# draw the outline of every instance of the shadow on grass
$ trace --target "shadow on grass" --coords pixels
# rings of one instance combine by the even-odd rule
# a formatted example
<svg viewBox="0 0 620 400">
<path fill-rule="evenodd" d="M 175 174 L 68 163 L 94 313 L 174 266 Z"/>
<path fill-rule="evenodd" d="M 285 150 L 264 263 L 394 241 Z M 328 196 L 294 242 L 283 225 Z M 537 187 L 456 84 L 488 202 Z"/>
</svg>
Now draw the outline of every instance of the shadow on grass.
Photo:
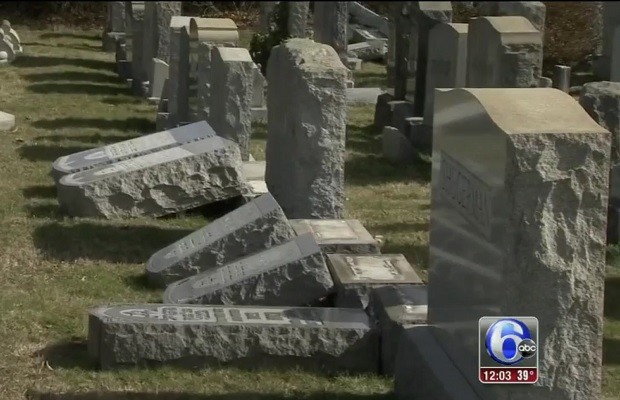
<svg viewBox="0 0 620 400">
<path fill-rule="evenodd" d="M 41 141 L 45 140 L 51 142 L 75 141 L 76 142 L 91 143 L 99 145 L 102 144 L 104 145 L 111 144 L 135 138 L 140 135 L 102 135 L 97 133 L 92 135 L 58 135 L 40 136 L 34 139 L 37 141 Z"/>
<path fill-rule="evenodd" d="M 90 45 L 84 44 L 74 45 L 60 44 L 56 47 L 71 49 L 85 51 L 102 52 L 103 50 L 102 46 L 100 45 Z"/>
<path fill-rule="evenodd" d="M 189 234 L 193 230 L 177 228 L 165 228 L 146 226 L 117 226 L 85 222 L 70 224 L 54 222 L 37 227 L 33 234 L 34 244 L 41 252 L 45 258 L 63 261 L 73 261 L 80 258 L 87 258 L 93 260 L 102 260 L 115 263 L 145 263 L 153 253 Z"/>
<path fill-rule="evenodd" d="M 57 196 L 56 187 L 53 185 L 37 185 L 29 187 L 23 189 L 22 192 L 25 197 L 29 199 L 38 198 L 43 199 L 54 198 Z"/>
<path fill-rule="evenodd" d="M 25 204 L 26 211 L 30 217 L 39 218 L 44 219 L 44 218 L 56 220 L 59 220 L 63 218 L 63 214 L 61 212 L 57 203 L 48 203 L 46 204 L 36 203 Z"/>
<path fill-rule="evenodd" d="M 76 39 L 95 40 L 101 40 L 101 37 L 98 35 L 91 35 L 79 34 L 70 32 L 62 33 L 53 32 L 51 33 L 44 33 L 39 36 L 41 39 L 56 38 L 72 38 Z"/>
<path fill-rule="evenodd" d="M 99 95 L 112 95 L 125 92 L 129 89 L 116 85 L 104 85 L 98 84 L 76 83 L 36 83 L 27 86 L 27 90 L 34 93 L 43 94 L 49 94 L 53 93 L 58 94 L 76 94 Z"/>
<path fill-rule="evenodd" d="M 144 100 L 142 98 L 133 96 L 129 94 L 125 96 L 118 95 L 113 97 L 107 97 L 102 99 L 101 102 L 105 104 L 116 105 L 140 104 L 142 104 Z M 119 78 L 122 83 L 123 80 Z"/>
<path fill-rule="evenodd" d="M 356 71 L 353 74 L 355 85 L 355 87 L 379 87 L 383 88 L 387 87 L 387 73 L 384 65 L 377 63 L 373 63 L 369 62 L 364 64 L 362 70 Z"/>
<path fill-rule="evenodd" d="M 51 130 L 70 128 L 92 128 L 125 131 L 154 132 L 155 128 L 155 123 L 152 119 L 133 117 L 134 118 L 119 119 L 85 118 L 68 117 L 66 118 L 61 118 L 33 121 L 32 127 Z M 68 140 L 72 136 L 67 136 Z"/>
<path fill-rule="evenodd" d="M 83 81 L 103 83 L 109 83 L 118 84 L 122 82 L 117 76 L 106 74 L 102 72 L 88 72 L 66 71 L 61 72 L 34 73 L 22 75 L 22 77 L 30 82 L 53 81 Z"/>
<path fill-rule="evenodd" d="M 378 234 L 395 233 L 404 233 L 425 232 L 429 232 L 429 223 L 427 222 L 423 223 L 419 222 L 399 222 L 395 223 L 369 223 L 365 226 L 374 233 L 376 231 L 381 233 Z"/>
<path fill-rule="evenodd" d="M 162 288 L 155 286 L 149 282 L 147 277 L 145 273 L 140 274 L 131 276 L 124 278 L 125 283 L 134 290 L 142 292 L 161 292 Z"/>
<path fill-rule="evenodd" d="M 87 344 L 84 340 L 75 338 L 68 341 L 59 342 L 48 346 L 34 354 L 34 357 L 41 358 L 48 363 L 51 368 L 62 368 L 70 369 L 95 370 L 97 367 L 96 363 L 89 355 L 87 349 Z"/>
<path fill-rule="evenodd" d="M 370 394 L 366 395 L 356 394 L 330 392 L 306 393 L 295 393 L 292 398 L 290 393 L 284 394 L 270 394 L 251 392 L 240 392 L 225 394 L 217 394 L 211 395 L 183 392 L 155 392 L 151 393 L 147 392 L 106 392 L 102 391 L 81 393 L 53 393 L 28 391 L 25 396 L 29 400 L 239 400 L 243 399 L 250 400 L 280 400 L 295 399 L 316 400 L 389 400 L 396 399 L 392 393 L 386 394 Z"/>
<path fill-rule="evenodd" d="M 31 161 L 53 161 L 60 157 L 89 149 L 92 147 L 76 147 L 78 146 L 65 147 L 45 145 L 25 145 L 20 147 L 19 148 L 19 153 L 22 158 Z"/>
<path fill-rule="evenodd" d="M 620 365 L 620 339 L 612 339 L 604 338 L 603 343 L 603 365 Z"/>
<path fill-rule="evenodd" d="M 403 254 L 410 264 L 416 268 L 422 270 L 427 270 L 429 265 L 429 249 L 428 245 L 404 243 L 394 243 L 388 240 L 381 250 L 381 254 Z"/>
<path fill-rule="evenodd" d="M 620 321 L 620 276 L 608 276 L 605 281 L 604 304 L 604 314 L 606 318 L 612 319 Z M 618 350 L 619 354 L 618 355 L 620 358 L 620 347 Z"/>
<path fill-rule="evenodd" d="M 71 66 L 87 68 L 93 69 L 114 71 L 115 66 L 113 61 L 107 61 L 82 58 L 72 58 L 49 56 L 41 56 L 23 54 L 16 58 L 12 64 L 13 66 L 25 68 L 44 67 Z"/>
</svg>

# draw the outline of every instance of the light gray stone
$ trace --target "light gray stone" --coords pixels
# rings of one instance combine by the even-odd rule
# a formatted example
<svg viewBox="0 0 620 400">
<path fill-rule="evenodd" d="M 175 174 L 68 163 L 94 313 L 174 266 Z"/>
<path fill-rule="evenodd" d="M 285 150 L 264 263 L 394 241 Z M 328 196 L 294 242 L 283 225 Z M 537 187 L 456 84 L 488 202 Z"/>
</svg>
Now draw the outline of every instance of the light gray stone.
<svg viewBox="0 0 620 400">
<path fill-rule="evenodd" d="M 238 144 L 240 148 L 242 160 L 247 161 L 249 157 L 249 151 L 252 115 L 251 111 L 255 65 L 247 49 L 243 48 L 217 47 L 212 49 L 211 58 L 211 79 L 209 99 L 209 121 L 219 136 L 226 138 Z"/>
<path fill-rule="evenodd" d="M 288 10 L 288 15 L 287 26 L 288 32 L 290 37 L 297 38 L 306 38 L 306 32 L 309 9 L 309 2 L 302 2 L 293 1 L 287 2 Z"/>
<path fill-rule="evenodd" d="M 137 2 L 131 2 L 131 21 L 130 25 L 131 33 L 131 61 L 132 81 L 131 85 L 133 93 L 139 96 L 143 96 L 147 93 L 148 85 L 148 75 L 147 64 L 144 59 L 144 52 L 145 42 L 144 44 L 145 15 L 146 9 L 143 1 L 141 5 Z"/>
<path fill-rule="evenodd" d="M 174 147 L 200 139 L 216 136 L 215 132 L 207 122 L 203 121 L 173 129 L 167 130 L 112 144 L 60 157 L 52 163 L 52 175 L 57 183 L 62 176 L 124 160 Z"/>
<path fill-rule="evenodd" d="M 538 86 L 542 68 L 542 35 L 525 17 L 481 17 L 473 20 L 469 25 L 468 40 L 467 69 L 467 86 L 477 88 L 526 88 Z"/>
<path fill-rule="evenodd" d="M 312 233 L 320 247 L 324 253 L 357 254 L 380 254 L 380 248 L 377 242 L 358 220 L 341 220 L 319 219 L 294 219 L 289 221 L 297 235 L 302 235 L 308 233 Z"/>
<path fill-rule="evenodd" d="M 269 31 L 270 20 L 272 15 L 273 10 L 278 2 L 270 1 L 262 1 L 259 3 L 260 7 L 260 18 L 259 25 L 260 23 L 261 32 L 266 33 Z"/>
<path fill-rule="evenodd" d="M 4 112 L 0 111 L 0 131 L 8 131 L 12 130 L 15 126 L 15 119 L 14 115 Z"/>
<path fill-rule="evenodd" d="M 291 39 L 272 49 L 267 71 L 268 89 L 268 137 L 266 149 L 266 182 L 270 192 L 278 201 L 289 218 L 340 218 L 344 211 L 344 165 L 346 118 L 346 80 L 348 72 L 332 47 L 305 39 Z"/>
<path fill-rule="evenodd" d="M 149 86 L 150 94 L 149 101 L 156 103 L 158 103 L 162 95 L 164 83 L 168 78 L 169 70 L 169 65 L 165 62 L 159 59 L 155 58 L 152 61 L 152 71 L 150 75 L 151 76 Z"/>
<path fill-rule="evenodd" d="M 346 58 L 347 54 L 347 28 L 349 15 L 348 14 L 348 2 L 342 2 L 331 1 L 327 2 L 314 2 L 314 8 L 313 27 L 314 39 L 316 42 L 326 44 L 334 48 L 342 59 Z"/>
<path fill-rule="evenodd" d="M 180 16 L 182 11 L 182 2 L 175 2 L 171 1 L 163 2 L 160 1 L 156 2 L 154 31 L 155 35 L 155 50 L 154 57 L 168 63 L 170 51 L 170 27 L 172 16 Z"/>
<path fill-rule="evenodd" d="M 378 96 L 384 92 L 380 88 L 366 87 L 364 88 L 346 88 L 346 99 L 348 105 L 368 105 L 375 104 Z"/>
<path fill-rule="evenodd" d="M 390 285 L 373 288 L 370 293 L 367 312 L 380 331 L 381 343 L 381 372 L 390 377 L 394 375 L 394 365 L 398 351 L 399 340 L 406 326 L 427 323 L 428 303 L 427 286 L 420 284 L 414 285 Z"/>
<path fill-rule="evenodd" d="M 305 234 L 294 238 L 282 244 L 276 245 L 225 265 L 205 271 L 168 285 L 164 293 L 163 302 L 173 304 L 222 304 L 231 305 L 302 306 L 314 303 L 330 294 L 334 285 L 323 256 L 312 234 Z"/>
<path fill-rule="evenodd" d="M 611 70 L 612 66 L 619 65 L 612 60 L 619 57 L 614 57 L 614 51 L 616 32 L 617 27 L 620 26 L 620 3 L 610 1 L 602 2 L 602 53 L 592 66 L 597 77 L 602 80 L 607 80 L 611 79 Z"/>
<path fill-rule="evenodd" d="M 116 218 L 147 216 L 156 217 L 243 195 L 248 190 L 241 169 L 241 161 L 238 146 L 234 143 L 225 139 L 215 136 L 100 167 L 63 176 L 57 186 L 59 204 L 63 210 L 72 216 Z"/>
<path fill-rule="evenodd" d="M 378 341 L 376 331 L 370 327 L 368 318 L 362 310 L 325 308 L 202 306 L 195 305 L 134 304 L 130 305 L 102 306 L 91 310 L 89 315 L 88 352 L 104 370 L 124 365 L 173 364 L 198 367 L 223 363 L 248 368 L 258 369 L 280 367 L 287 370 L 296 367 L 325 371 L 373 372 L 377 370 Z"/>
<path fill-rule="evenodd" d="M 254 63 L 253 70 L 252 98 L 251 103 L 252 108 L 261 108 L 266 107 L 266 80 L 258 66 Z"/>
<path fill-rule="evenodd" d="M 605 233 L 608 196 L 611 135 L 588 116 L 571 96 L 556 89 L 458 89 L 436 94 L 432 170 L 428 316 L 440 344 L 476 392 L 484 399 L 599 399 L 601 394 L 603 319 L 603 297 L 605 277 Z M 532 316 L 538 318 L 539 378 L 537 384 L 517 387 L 480 384 L 477 373 L 480 353 L 478 329 L 479 318 L 486 315 Z M 483 143 L 474 147 L 463 143 Z"/>
<path fill-rule="evenodd" d="M 371 10 L 365 7 L 358 2 L 349 2 L 348 11 L 354 21 L 360 24 L 365 26 L 372 27 L 380 31 L 383 35 L 388 36 L 389 34 L 388 19 L 377 14 Z"/>
<path fill-rule="evenodd" d="M 524 2 L 510 1 L 501 1 L 497 2 L 479 2 L 477 7 L 481 16 L 521 16 L 527 18 L 537 30 L 544 33 L 546 13 L 546 7 L 543 2 L 531 1 Z"/>
<path fill-rule="evenodd" d="M 363 255 L 341 254 L 327 254 L 327 264 L 334 280 L 336 292 L 335 307 L 366 308 L 369 302 L 369 296 L 371 288 L 388 285 L 422 284 L 421 280 L 415 271 L 402 254 Z"/>
<path fill-rule="evenodd" d="M 571 67 L 567 66 L 559 65 L 554 65 L 554 73 L 552 83 L 553 81 L 553 87 L 563 91 L 569 93 L 570 89 Z"/>
<path fill-rule="evenodd" d="M 265 194 L 244 205 L 174 243 L 160 250 L 151 256 L 146 265 L 146 274 L 150 283 L 163 287 L 168 284 L 197 274 L 204 271 L 213 270 L 242 257 L 253 254 L 283 243 L 293 238 L 295 234 L 279 206 L 270 194 Z"/>
<path fill-rule="evenodd" d="M 347 50 L 348 54 L 358 58 L 364 61 L 372 61 L 383 60 L 386 56 L 388 47 L 387 44 L 387 40 L 383 39 L 373 39 L 362 42 L 347 45 Z"/>
<path fill-rule="evenodd" d="M 411 143 L 404 134 L 395 127 L 385 126 L 382 132 L 382 155 L 390 162 L 398 164 L 411 164 L 415 160 L 416 156 Z"/>
</svg>

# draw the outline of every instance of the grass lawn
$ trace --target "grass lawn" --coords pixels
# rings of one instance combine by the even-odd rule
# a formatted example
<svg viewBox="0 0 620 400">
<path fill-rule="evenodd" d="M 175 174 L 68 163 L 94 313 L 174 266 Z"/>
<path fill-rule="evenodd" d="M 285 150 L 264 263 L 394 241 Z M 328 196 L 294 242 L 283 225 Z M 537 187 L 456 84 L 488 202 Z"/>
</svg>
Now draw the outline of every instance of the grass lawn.
<svg viewBox="0 0 620 400">
<path fill-rule="evenodd" d="M 53 182 L 49 174 L 52 161 L 62 155 L 154 132 L 155 107 L 133 97 L 114 71 L 114 56 L 100 51 L 99 31 L 71 32 L 30 31 L 18 28 L 26 52 L 11 66 L 0 68 L 0 110 L 16 115 L 18 130 L 0 136 L 0 253 L 0 399 L 18 399 L 28 390 L 51 393 L 76 392 L 84 393 L 107 392 L 103 396 L 85 395 L 41 398 L 72 399 L 126 399 L 119 392 L 162 392 L 155 399 L 202 399 L 235 400 L 242 393 L 261 400 L 292 399 L 336 399 L 359 400 L 389 399 L 393 382 L 376 376 L 326 376 L 298 371 L 280 372 L 272 371 L 250 372 L 229 368 L 187 371 L 169 368 L 99 372 L 86 354 L 87 312 L 93 306 L 113 302 L 160 302 L 161 291 L 148 289 L 143 278 L 144 263 L 152 253 L 205 224 L 204 217 L 193 215 L 175 218 L 110 221 L 64 218 L 58 211 Z M 373 106 L 350 109 L 347 142 L 347 208 L 349 217 L 360 219 L 372 234 L 386 236 L 385 252 L 403 253 L 424 278 L 428 259 L 428 237 L 430 165 L 423 163 L 406 168 L 391 166 L 381 159 L 378 133 L 372 126 Z M 620 268 L 610 267 L 607 305 L 605 391 L 610 400 L 620 389 Z M 383 79 L 379 67 L 370 65 L 358 75 L 356 86 L 382 85 Z M 258 126 L 252 145 L 253 153 L 259 159 L 264 157 L 265 128 Z M 142 399 L 147 397 L 137 395 L 128 398 Z"/>
</svg>

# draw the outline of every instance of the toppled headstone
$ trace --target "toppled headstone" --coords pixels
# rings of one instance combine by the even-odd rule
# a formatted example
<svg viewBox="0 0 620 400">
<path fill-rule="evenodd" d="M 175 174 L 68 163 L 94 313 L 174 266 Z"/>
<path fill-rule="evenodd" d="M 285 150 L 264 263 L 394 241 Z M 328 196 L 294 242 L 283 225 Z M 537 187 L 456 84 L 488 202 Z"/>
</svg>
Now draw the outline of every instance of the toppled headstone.
<svg viewBox="0 0 620 400">
<path fill-rule="evenodd" d="M 14 115 L 0 111 L 0 131 L 8 131 L 12 130 L 15 126 L 15 119 Z"/>
<path fill-rule="evenodd" d="M 467 87 L 490 88 L 528 88 L 538 86 L 542 72 L 542 34 L 524 17 L 481 17 L 475 19 L 469 24 L 467 54 Z"/>
<path fill-rule="evenodd" d="M 304 234 L 288 241 L 222 266 L 208 270 L 169 285 L 164 292 L 163 302 L 171 304 L 213 304 L 281 306 L 287 305 L 302 306 L 315 303 L 331 293 L 334 285 L 323 256 L 312 234 Z"/>
<path fill-rule="evenodd" d="M 163 150 L 208 137 L 216 136 L 215 132 L 207 122 L 201 121 L 181 127 L 155 133 L 124 141 L 60 157 L 52 163 L 52 175 L 57 183 L 62 176 L 120 161 Z"/>
<path fill-rule="evenodd" d="M 217 47 L 212 49 L 211 58 L 211 80 L 209 98 L 209 120 L 219 136 L 226 138 L 238 144 L 240 148 L 242 160 L 247 161 L 249 157 L 249 151 L 252 115 L 252 102 L 255 65 L 248 50 L 243 48 Z"/>
<path fill-rule="evenodd" d="M 368 312 L 373 322 L 379 327 L 381 339 L 381 372 L 389 377 L 394 375 L 394 364 L 398 348 L 399 340 L 406 326 L 416 324 L 423 324 L 427 323 L 428 301 L 427 287 L 423 285 L 388 285 L 372 289 L 369 299 Z"/>
<path fill-rule="evenodd" d="M 368 318 L 362 310 L 325 308 L 209 306 L 192 305 L 133 304 L 129 305 L 101 306 L 90 311 L 89 318 L 88 352 L 104 370 L 125 365 L 174 364 L 195 367 L 224 363 L 248 368 L 299 367 L 323 371 L 376 372 L 378 363 L 378 342 L 376 332 L 370 325 Z"/>
<path fill-rule="evenodd" d="M 372 61 L 383 60 L 387 52 L 387 40 L 379 39 L 376 39 L 347 45 L 347 53 L 364 61 Z"/>
<path fill-rule="evenodd" d="M 172 282 L 186 278 L 207 270 L 212 270 L 242 257 L 253 254 L 290 240 L 295 234 L 275 199 L 268 193 L 244 205 L 174 243 L 160 250 L 151 256 L 146 265 L 146 274 L 150 283 L 159 286 L 164 286 Z"/>
<path fill-rule="evenodd" d="M 316 219 L 295 219 L 289 221 L 297 235 L 302 235 L 308 233 L 312 233 L 321 249 L 325 253 L 358 254 L 380 254 L 380 249 L 377 242 L 358 220 L 338 220 Z"/>
<path fill-rule="evenodd" d="M 160 216 L 243 195 L 248 190 L 241 171 L 241 161 L 238 145 L 228 140 L 215 136 L 118 162 L 108 165 L 79 172 L 62 177 L 57 186 L 59 204 L 63 210 L 71 216 L 117 218 L 143 216 Z"/>
<path fill-rule="evenodd" d="M 362 25 L 374 28 L 380 31 L 384 36 L 389 36 L 388 19 L 377 14 L 371 10 L 365 7 L 358 2 L 349 2 L 348 11 L 354 21 Z"/>
<path fill-rule="evenodd" d="M 589 117 L 571 96 L 556 89 L 530 88 L 496 89 L 456 89 L 436 94 L 434 130 L 428 297 L 428 323 L 433 327 L 431 335 L 475 392 L 485 399 L 503 398 L 537 400 L 559 398 L 599 399 L 601 391 L 607 202 L 609 183 L 610 134 Z M 531 316 L 538 319 L 537 337 L 539 378 L 536 385 L 484 385 L 479 380 L 479 359 L 494 362 L 480 342 L 478 330 L 480 318 L 489 315 Z M 415 371 L 418 381 L 444 383 L 443 390 L 454 381 L 427 358 L 410 356 L 407 374 Z M 456 398 L 422 392 L 433 386 L 412 385 L 411 392 L 398 394 L 410 398 Z M 558 368 L 558 362 L 566 357 L 571 352 L 570 365 L 579 368 Z M 399 375 L 397 369 L 395 390 L 414 375 Z M 478 144 L 475 148 L 464 144 L 464 132 L 469 140 Z M 515 366 L 526 366 L 533 360 L 525 359 Z M 463 113 L 464 103 L 469 111 Z"/>
<path fill-rule="evenodd" d="M 346 79 L 349 74 L 333 48 L 307 39 L 291 39 L 272 49 L 267 69 L 268 91 L 268 137 L 266 151 L 266 182 L 270 192 L 278 201 L 289 218 L 340 218 L 344 210 L 344 167 L 346 116 Z"/>
<path fill-rule="evenodd" d="M 336 290 L 336 307 L 367 308 L 369 299 L 369 294 L 373 287 L 388 285 L 422 284 L 421 280 L 415 271 L 402 254 L 361 255 L 345 254 L 327 254 L 328 266 L 334 279 Z"/>
</svg>

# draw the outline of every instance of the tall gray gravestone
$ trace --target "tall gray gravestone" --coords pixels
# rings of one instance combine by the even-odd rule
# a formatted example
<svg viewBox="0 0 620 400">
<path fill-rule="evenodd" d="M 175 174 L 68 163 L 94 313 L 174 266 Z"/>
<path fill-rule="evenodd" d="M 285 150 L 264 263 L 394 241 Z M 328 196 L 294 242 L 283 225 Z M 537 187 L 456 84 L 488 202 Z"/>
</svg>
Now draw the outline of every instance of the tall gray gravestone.
<svg viewBox="0 0 620 400">
<path fill-rule="evenodd" d="M 600 400 L 602 371 L 603 305 L 606 242 L 605 233 L 610 161 L 610 133 L 589 117 L 571 96 L 556 89 L 538 88 L 518 89 L 458 89 L 436 94 L 433 156 L 428 297 L 428 327 L 406 329 L 401 341 L 397 358 L 395 391 L 400 399 L 409 398 L 542 400 L 555 399 Z M 512 356 L 499 354 L 495 342 L 512 340 L 514 347 L 519 343 L 520 328 L 514 328 L 516 338 L 502 331 L 490 339 L 493 345 L 486 351 L 485 328 L 479 334 L 479 320 L 484 316 L 536 317 L 539 328 L 529 325 L 536 343 L 539 370 L 537 383 L 527 385 L 485 385 L 479 382 L 478 362 L 495 363 L 489 354 L 503 360 Z M 414 385 L 412 376 L 426 385 Z M 464 143 L 478 143 L 483 145 L 468 146 Z"/>
<path fill-rule="evenodd" d="M 600 58 L 593 65 L 595 73 L 599 79 L 608 80 L 611 78 L 611 72 L 614 41 L 616 28 L 620 25 L 620 3 L 609 1 L 602 2 L 602 18 L 603 22 L 602 31 L 602 53 Z"/>
<path fill-rule="evenodd" d="M 266 171 L 265 180 L 270 191 L 278 201 L 288 218 L 340 218 L 344 210 L 344 166 L 346 115 L 346 82 L 348 71 L 333 48 L 307 39 L 291 39 L 272 49 L 267 70 L 268 137 L 266 149 Z"/>
<path fill-rule="evenodd" d="M 102 46 L 104 51 L 109 52 L 114 52 L 116 49 L 116 41 L 124 39 L 125 35 L 126 15 L 126 7 L 125 2 L 119 1 L 111 1 L 106 2 L 107 10 L 106 23 L 102 38 Z"/>
<path fill-rule="evenodd" d="M 133 304 L 129 305 L 101 306 L 90 311 L 88 330 L 88 353 L 104 369 L 118 368 L 124 365 L 147 365 L 151 362 L 199 367 L 224 363 L 255 369 L 281 367 L 287 369 L 300 367 L 316 371 L 376 372 L 378 363 L 378 335 L 363 310 L 327 308 L 203 306 L 197 305 Z"/>
<path fill-rule="evenodd" d="M 309 2 L 305 2 L 289 1 L 291 2 L 286 2 L 288 7 L 288 13 L 287 26 L 288 32 L 290 37 L 302 38 L 306 38 L 306 30 L 308 17 L 309 7 Z"/>
<path fill-rule="evenodd" d="M 282 243 L 294 237 L 295 233 L 289 224 L 281 208 L 270 194 L 265 194 L 257 198 L 174 243 L 160 250 L 151 256 L 147 262 L 146 273 L 149 282 L 158 286 L 163 286 L 207 270 L 220 267 L 237 259 L 269 248 Z"/>
<path fill-rule="evenodd" d="M 122 218 L 142 216 L 156 217 L 243 195 L 248 189 L 241 168 L 241 161 L 238 146 L 230 141 L 216 136 L 212 136 L 171 148 L 79 172 L 62 177 L 57 186 L 58 198 L 61 209 L 71 216 L 89 217 Z"/>
<path fill-rule="evenodd" d="M 261 32 L 265 33 L 269 32 L 270 27 L 269 26 L 272 13 L 275 7 L 278 2 L 270 1 L 259 1 L 260 9 L 260 22 L 259 20 Z"/>
<path fill-rule="evenodd" d="M 213 47 L 211 54 L 209 109 L 209 120 L 216 131 L 220 136 L 231 140 L 239 145 L 243 161 L 249 160 L 252 113 L 252 102 L 255 65 L 248 50 L 244 48 L 220 47 Z"/>
<path fill-rule="evenodd" d="M 182 2 L 153 2 L 149 5 L 152 10 L 149 15 L 150 19 L 147 32 L 145 26 L 145 37 L 148 36 L 150 41 L 150 46 L 145 46 L 145 59 L 149 82 L 149 96 L 154 100 L 160 99 L 163 84 L 168 74 L 158 73 L 158 66 L 162 63 L 168 63 L 170 50 L 170 23 L 173 16 L 180 16 L 182 6 Z"/>
<path fill-rule="evenodd" d="M 189 36 L 189 25 L 191 17 L 173 16 L 170 25 L 170 54 L 168 85 L 168 111 L 167 128 L 173 128 L 184 122 L 189 122 L 189 80 L 190 66 L 189 55 L 190 51 Z"/>
<path fill-rule="evenodd" d="M 156 152 L 208 137 L 216 136 L 215 132 L 207 122 L 201 121 L 173 129 L 146 135 L 136 138 L 60 157 L 52 163 L 52 175 L 57 183 L 62 176 L 85 170 L 151 153 Z"/>
<path fill-rule="evenodd" d="M 131 63 L 132 81 L 131 86 L 134 93 L 138 95 L 145 93 L 146 88 L 145 83 L 148 82 L 148 76 L 145 67 L 143 48 L 145 44 L 144 39 L 145 10 L 146 12 L 145 2 L 131 2 L 131 37 L 132 41 L 131 46 Z"/>
<path fill-rule="evenodd" d="M 537 86 L 542 72 L 542 35 L 526 18 L 517 16 L 518 17 L 482 17 L 474 19 L 469 25 L 468 39 L 467 70 L 467 86 L 475 88 L 526 88 Z"/>
<path fill-rule="evenodd" d="M 546 7 L 543 2 L 531 1 L 518 2 L 516 1 L 504 1 L 492 2 L 478 2 L 477 9 L 480 16 L 521 16 L 527 18 L 537 30 L 544 34 L 546 15 Z"/>
<path fill-rule="evenodd" d="M 320 249 L 311 233 L 295 237 L 282 244 L 277 245 L 222 266 L 205 271 L 167 286 L 163 296 L 163 302 L 169 304 L 224 304 L 228 305 L 303 306 L 315 303 L 332 292 L 334 284 Z"/>
<path fill-rule="evenodd" d="M 348 40 L 347 35 L 347 28 L 349 16 L 348 11 L 348 2 L 314 2 L 314 15 L 313 19 L 314 41 L 326 44 L 334 48 L 341 58 L 346 61 Z"/>
</svg>

